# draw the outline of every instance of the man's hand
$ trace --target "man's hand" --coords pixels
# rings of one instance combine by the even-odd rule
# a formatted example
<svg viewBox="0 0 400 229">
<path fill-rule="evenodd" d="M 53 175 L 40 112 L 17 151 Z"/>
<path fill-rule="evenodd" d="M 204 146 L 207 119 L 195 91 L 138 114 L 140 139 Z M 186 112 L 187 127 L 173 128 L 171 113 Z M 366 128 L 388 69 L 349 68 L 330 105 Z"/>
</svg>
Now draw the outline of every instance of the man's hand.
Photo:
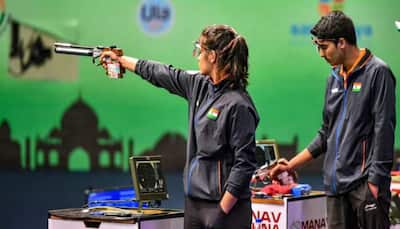
<svg viewBox="0 0 400 229">
<path fill-rule="evenodd" d="M 313 159 L 312 155 L 308 149 L 306 148 L 301 152 L 291 159 L 290 162 L 283 158 L 278 160 L 278 164 L 273 168 L 269 174 L 272 179 L 276 179 L 276 178 L 280 173 L 284 171 L 293 170 L 307 162 Z"/>
<path fill-rule="evenodd" d="M 270 171 L 269 176 L 273 179 L 277 179 L 277 176 L 281 173 L 285 171 L 287 171 L 291 169 L 289 166 L 289 162 L 284 158 L 280 158 L 282 159 L 279 159 L 276 166 Z"/>
</svg>

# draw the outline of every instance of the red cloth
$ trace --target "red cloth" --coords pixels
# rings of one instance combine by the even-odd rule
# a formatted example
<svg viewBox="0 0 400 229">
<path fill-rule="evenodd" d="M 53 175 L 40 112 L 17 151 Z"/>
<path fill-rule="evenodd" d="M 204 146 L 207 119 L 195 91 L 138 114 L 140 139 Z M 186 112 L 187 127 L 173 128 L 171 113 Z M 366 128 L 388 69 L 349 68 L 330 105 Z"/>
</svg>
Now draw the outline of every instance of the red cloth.
<svg viewBox="0 0 400 229">
<path fill-rule="evenodd" d="M 260 192 L 262 192 L 268 195 L 283 194 L 287 194 L 291 193 L 291 189 L 298 184 L 295 183 L 294 184 L 284 185 L 277 184 L 273 184 L 267 185 L 260 190 Z"/>
</svg>

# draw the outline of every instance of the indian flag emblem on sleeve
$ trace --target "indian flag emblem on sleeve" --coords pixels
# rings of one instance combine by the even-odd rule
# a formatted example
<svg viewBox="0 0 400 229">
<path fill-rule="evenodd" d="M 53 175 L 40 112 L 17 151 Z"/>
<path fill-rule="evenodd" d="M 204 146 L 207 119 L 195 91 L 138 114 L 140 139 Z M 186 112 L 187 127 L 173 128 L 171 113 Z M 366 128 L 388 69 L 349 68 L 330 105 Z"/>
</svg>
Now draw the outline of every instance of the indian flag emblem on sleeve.
<svg viewBox="0 0 400 229">
<path fill-rule="evenodd" d="M 207 114 L 207 118 L 211 119 L 212 120 L 216 120 L 220 112 L 219 110 L 215 108 L 211 108 L 208 112 Z"/>
<path fill-rule="evenodd" d="M 355 82 L 353 83 L 352 92 L 360 92 L 362 87 L 362 83 L 360 82 Z"/>
</svg>

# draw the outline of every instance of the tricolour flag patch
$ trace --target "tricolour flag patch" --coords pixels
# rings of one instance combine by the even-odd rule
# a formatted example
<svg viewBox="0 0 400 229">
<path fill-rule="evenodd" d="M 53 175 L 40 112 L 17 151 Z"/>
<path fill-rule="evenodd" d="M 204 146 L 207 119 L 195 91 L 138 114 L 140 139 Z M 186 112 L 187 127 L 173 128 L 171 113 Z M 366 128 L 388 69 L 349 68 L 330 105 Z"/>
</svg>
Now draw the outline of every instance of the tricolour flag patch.
<svg viewBox="0 0 400 229">
<path fill-rule="evenodd" d="M 215 120 L 217 119 L 220 112 L 219 110 L 215 108 L 211 108 L 208 112 L 207 114 L 207 118 L 212 119 L 210 120 Z"/>
<path fill-rule="evenodd" d="M 362 83 L 360 82 L 355 82 L 353 83 L 352 92 L 360 92 L 362 87 Z"/>
</svg>

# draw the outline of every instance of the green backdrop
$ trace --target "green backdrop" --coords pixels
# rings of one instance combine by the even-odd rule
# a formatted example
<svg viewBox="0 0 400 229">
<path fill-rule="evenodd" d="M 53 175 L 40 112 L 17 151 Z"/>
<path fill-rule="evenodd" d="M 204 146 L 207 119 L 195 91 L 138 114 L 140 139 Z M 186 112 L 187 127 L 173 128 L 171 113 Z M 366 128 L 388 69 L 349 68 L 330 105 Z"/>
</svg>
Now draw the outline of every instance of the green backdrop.
<svg viewBox="0 0 400 229">
<path fill-rule="evenodd" d="M 215 1 L 193 0 L 172 0 L 168 2 L 173 12 L 172 24 L 167 32 L 152 37 L 142 31 L 138 18 L 139 7 L 143 2 L 135 0 L 106 1 L 74 0 L 65 1 L 43 0 L 38 1 L 12 0 L 7 2 L 7 10 L 14 19 L 57 35 L 64 40 L 86 45 L 107 45 L 116 44 L 124 49 L 125 53 L 136 57 L 161 61 L 185 69 L 197 69 L 197 61 L 191 55 L 192 43 L 205 25 L 221 23 L 231 25 L 246 38 L 250 49 L 250 83 L 249 90 L 255 102 L 261 118 L 257 133 L 258 139 L 266 135 L 281 142 L 291 142 L 295 135 L 299 135 L 299 150 L 305 147 L 314 136 L 320 125 L 324 88 L 330 68 L 319 56 L 310 41 L 309 29 L 319 18 L 322 5 L 341 8 L 353 18 L 357 28 L 360 47 L 367 47 L 389 64 L 396 76 L 400 75 L 400 34 L 394 26 L 394 21 L 399 18 L 400 1 L 394 0 L 351 0 L 343 1 L 315 0 L 291 1 L 287 0 L 273 1 L 258 1 L 221 0 Z M 10 28 L 0 35 L 0 121 L 6 119 L 12 129 L 12 138 L 21 143 L 27 138 L 45 137 L 53 127 L 59 127 L 63 112 L 80 97 L 97 113 L 100 127 L 106 127 L 112 136 L 118 139 L 134 139 L 136 153 L 151 147 L 165 132 L 174 132 L 187 136 L 187 105 L 184 100 L 152 86 L 132 73 L 128 73 L 123 80 L 109 80 L 102 69 L 91 64 L 90 58 L 80 57 L 78 77 L 75 81 L 51 81 L 25 80 L 9 75 L 7 70 L 10 38 Z M 22 150 L 22 168 L 35 167 L 34 162 L 29 165 L 24 164 L 25 150 Z M 396 148 L 400 148 L 399 133 L 397 126 Z"/>
</svg>

